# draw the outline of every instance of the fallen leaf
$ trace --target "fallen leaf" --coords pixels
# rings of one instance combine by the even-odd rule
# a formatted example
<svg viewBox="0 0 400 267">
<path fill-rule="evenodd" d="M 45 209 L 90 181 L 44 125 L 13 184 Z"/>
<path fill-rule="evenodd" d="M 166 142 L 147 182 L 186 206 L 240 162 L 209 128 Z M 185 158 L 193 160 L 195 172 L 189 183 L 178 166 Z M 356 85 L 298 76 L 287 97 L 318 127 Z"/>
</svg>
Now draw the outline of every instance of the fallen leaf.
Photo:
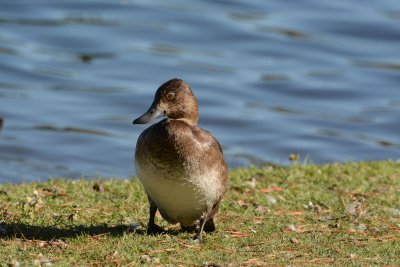
<svg viewBox="0 0 400 267">
<path fill-rule="evenodd" d="M 267 264 L 267 263 L 257 258 L 253 258 L 249 259 L 247 261 L 243 262 L 242 263 L 243 266 L 266 266 Z"/>
<path fill-rule="evenodd" d="M 243 200 L 238 200 L 236 203 L 241 207 L 247 208 L 247 207 L 251 206 L 251 204 L 247 202 L 246 202 Z"/>
<path fill-rule="evenodd" d="M 59 207 L 63 207 L 72 206 L 74 205 L 74 202 L 67 202 L 59 205 L 61 206 Z"/>
<path fill-rule="evenodd" d="M 268 193 L 276 191 L 282 191 L 286 189 L 279 187 L 273 187 L 271 188 L 264 188 L 260 189 L 260 192 L 264 193 Z"/>
<path fill-rule="evenodd" d="M 297 216 L 304 215 L 304 212 L 296 211 L 292 212 L 274 212 L 273 214 L 276 216 Z"/>
<path fill-rule="evenodd" d="M 156 254 L 164 252 L 168 252 L 177 250 L 177 248 L 166 248 L 164 249 L 149 251 L 149 254 Z"/>
<path fill-rule="evenodd" d="M 244 233 L 239 231 L 231 230 L 226 231 L 228 232 L 228 236 L 234 238 L 238 238 L 251 236 L 251 234 L 249 233 Z"/>
<path fill-rule="evenodd" d="M 263 222 L 263 220 L 259 218 L 255 218 L 254 220 L 253 218 L 253 222 L 256 224 L 262 224 Z"/>
</svg>

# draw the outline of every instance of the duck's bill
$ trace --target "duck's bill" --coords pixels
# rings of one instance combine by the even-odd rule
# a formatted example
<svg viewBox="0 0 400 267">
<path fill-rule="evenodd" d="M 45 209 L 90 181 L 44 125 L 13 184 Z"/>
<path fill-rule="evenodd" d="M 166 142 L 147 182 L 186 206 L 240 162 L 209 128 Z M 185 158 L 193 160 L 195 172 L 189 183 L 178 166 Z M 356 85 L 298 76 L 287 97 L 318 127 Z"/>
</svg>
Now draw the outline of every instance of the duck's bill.
<svg viewBox="0 0 400 267">
<path fill-rule="evenodd" d="M 153 104 L 145 114 L 144 112 L 144 114 L 133 121 L 133 124 L 144 124 L 148 123 L 153 120 L 162 116 L 163 115 L 163 111 L 155 105 Z"/>
</svg>

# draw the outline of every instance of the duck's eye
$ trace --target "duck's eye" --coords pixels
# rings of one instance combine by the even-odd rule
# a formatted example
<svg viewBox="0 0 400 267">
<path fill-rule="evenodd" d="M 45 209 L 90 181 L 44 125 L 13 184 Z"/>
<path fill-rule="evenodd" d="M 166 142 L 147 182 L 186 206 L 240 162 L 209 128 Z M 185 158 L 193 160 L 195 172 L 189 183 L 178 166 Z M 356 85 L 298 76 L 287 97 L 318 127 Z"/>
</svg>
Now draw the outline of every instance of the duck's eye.
<svg viewBox="0 0 400 267">
<path fill-rule="evenodd" d="M 167 99 L 169 100 L 173 100 L 175 96 L 175 93 L 173 92 L 169 92 L 167 95 Z"/>
</svg>

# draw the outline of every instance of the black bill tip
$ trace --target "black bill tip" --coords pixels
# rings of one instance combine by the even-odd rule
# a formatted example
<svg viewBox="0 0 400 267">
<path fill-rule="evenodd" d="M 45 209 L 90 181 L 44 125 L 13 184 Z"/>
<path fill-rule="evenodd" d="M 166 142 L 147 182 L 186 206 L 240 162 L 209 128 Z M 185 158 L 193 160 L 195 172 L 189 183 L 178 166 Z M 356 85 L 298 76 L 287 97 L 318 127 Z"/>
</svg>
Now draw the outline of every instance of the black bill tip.
<svg viewBox="0 0 400 267">
<path fill-rule="evenodd" d="M 145 124 L 151 122 L 152 120 L 162 116 L 164 112 L 153 104 L 148 111 L 141 116 L 135 119 L 132 123 L 135 124 Z"/>
</svg>

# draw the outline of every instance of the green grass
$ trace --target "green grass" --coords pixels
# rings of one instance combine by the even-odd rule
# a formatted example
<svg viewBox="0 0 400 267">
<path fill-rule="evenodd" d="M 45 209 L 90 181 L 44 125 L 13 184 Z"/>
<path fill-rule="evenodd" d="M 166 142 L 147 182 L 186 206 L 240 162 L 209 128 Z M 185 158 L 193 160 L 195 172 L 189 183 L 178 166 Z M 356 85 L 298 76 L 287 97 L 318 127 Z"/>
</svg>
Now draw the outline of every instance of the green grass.
<svg viewBox="0 0 400 267">
<path fill-rule="evenodd" d="M 289 167 L 268 166 L 264 168 L 237 169 L 230 172 L 230 186 L 223 202 L 217 221 L 217 231 L 204 236 L 204 242 L 200 244 L 191 241 L 194 234 L 180 232 L 178 225 L 169 225 L 158 217 L 157 222 L 168 230 L 167 234 L 159 236 L 145 236 L 148 211 L 148 203 L 142 187 L 136 179 L 124 180 L 73 181 L 57 179 L 26 184 L 0 184 L 0 261 L 2 265 L 21 266 L 43 265 L 66 266 L 135 266 L 144 263 L 148 265 L 197 266 L 211 265 L 234 266 L 330 265 L 343 266 L 400 265 L 400 162 L 385 161 L 360 163 L 334 164 L 320 166 L 295 164 Z M 100 189 L 92 189 L 95 183 L 100 183 Z"/>
</svg>

